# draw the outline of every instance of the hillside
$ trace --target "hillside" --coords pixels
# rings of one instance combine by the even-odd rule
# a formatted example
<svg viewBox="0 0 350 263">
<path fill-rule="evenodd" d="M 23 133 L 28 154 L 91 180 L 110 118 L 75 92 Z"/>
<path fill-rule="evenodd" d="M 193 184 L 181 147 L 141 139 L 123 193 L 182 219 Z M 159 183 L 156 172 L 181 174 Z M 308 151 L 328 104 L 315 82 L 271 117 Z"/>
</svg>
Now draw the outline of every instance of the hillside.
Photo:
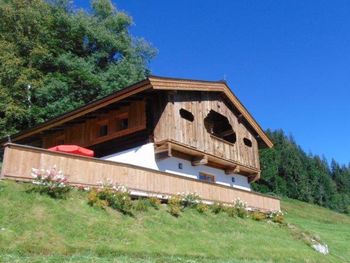
<svg viewBox="0 0 350 263">
<path fill-rule="evenodd" d="M 316 206 L 293 200 L 282 200 L 283 210 L 287 212 L 285 221 L 295 225 L 301 231 L 309 232 L 328 244 L 331 255 L 324 256 L 314 251 L 300 237 L 285 226 L 247 219 L 231 218 L 224 214 L 199 214 L 196 210 L 188 209 L 178 218 L 171 216 L 163 206 L 160 210 L 151 209 L 146 212 L 135 212 L 134 218 L 111 210 L 106 211 L 88 206 L 85 192 L 74 191 L 67 200 L 57 200 L 34 193 L 26 193 L 24 184 L 5 181 L 0 181 L 0 262 L 350 262 L 350 217 Z"/>
</svg>

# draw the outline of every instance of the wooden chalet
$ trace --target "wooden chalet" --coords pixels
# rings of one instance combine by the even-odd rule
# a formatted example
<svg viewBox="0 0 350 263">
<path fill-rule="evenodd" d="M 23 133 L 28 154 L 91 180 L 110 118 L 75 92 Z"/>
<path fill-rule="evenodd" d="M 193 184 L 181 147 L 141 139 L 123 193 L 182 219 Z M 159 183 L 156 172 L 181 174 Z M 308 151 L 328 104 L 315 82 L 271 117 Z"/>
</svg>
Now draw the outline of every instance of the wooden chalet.
<svg viewBox="0 0 350 263">
<path fill-rule="evenodd" d="M 253 192 L 250 188 L 250 183 L 260 178 L 259 148 L 272 147 L 272 143 L 255 120 L 230 89 L 225 82 L 200 81 L 159 77 L 152 76 L 144 80 L 28 130 L 15 135 L 6 145 L 1 177 L 18 180 L 29 180 L 31 168 L 48 168 L 55 165 L 67 175 L 71 184 L 96 185 L 100 181 L 108 179 L 126 186 L 136 195 L 157 195 L 166 196 L 180 192 L 196 192 L 204 199 L 210 201 L 231 202 L 238 197 L 246 201 L 250 207 L 265 210 L 279 210 L 280 204 L 278 199 Z M 58 152 L 47 151 L 47 148 L 63 144 L 73 144 L 94 150 L 96 159 Z"/>
</svg>

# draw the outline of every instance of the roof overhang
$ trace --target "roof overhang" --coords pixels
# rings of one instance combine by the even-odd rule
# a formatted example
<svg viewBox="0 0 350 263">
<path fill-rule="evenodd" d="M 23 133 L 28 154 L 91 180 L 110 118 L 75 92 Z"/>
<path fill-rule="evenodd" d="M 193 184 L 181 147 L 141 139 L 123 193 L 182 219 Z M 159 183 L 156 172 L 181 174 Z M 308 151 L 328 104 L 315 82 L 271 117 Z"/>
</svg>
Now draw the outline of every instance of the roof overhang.
<svg viewBox="0 0 350 263">
<path fill-rule="evenodd" d="M 14 135 L 11 141 L 16 142 L 32 136 L 36 135 L 77 118 L 89 113 L 107 106 L 111 104 L 147 90 L 171 90 L 176 91 L 180 90 L 193 91 L 200 91 L 219 92 L 223 93 L 240 113 L 242 116 L 255 131 L 259 140 L 266 146 L 271 148 L 273 144 L 266 134 L 248 111 L 230 89 L 225 82 L 219 81 L 206 81 L 196 80 L 180 79 L 151 76 L 148 78 L 100 99 L 94 101 L 67 113 L 47 121 L 32 128 Z M 3 144 L 7 139 L 0 140 Z"/>
</svg>

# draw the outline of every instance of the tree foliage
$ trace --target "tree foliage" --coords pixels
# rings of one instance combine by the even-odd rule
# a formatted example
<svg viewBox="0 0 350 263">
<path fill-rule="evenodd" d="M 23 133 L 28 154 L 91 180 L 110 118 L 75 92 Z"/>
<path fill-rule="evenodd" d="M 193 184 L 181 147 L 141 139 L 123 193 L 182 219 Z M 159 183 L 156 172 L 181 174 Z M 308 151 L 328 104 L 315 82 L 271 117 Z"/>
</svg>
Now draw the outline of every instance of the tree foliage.
<svg viewBox="0 0 350 263">
<path fill-rule="evenodd" d="M 274 147 L 271 149 L 262 149 L 260 152 L 261 159 L 262 179 L 252 185 L 255 190 L 265 193 L 272 193 L 316 204 L 337 210 L 338 212 L 350 213 L 350 164 L 347 166 L 338 164 L 334 159 L 329 166 L 327 160 L 316 155 L 306 154 L 296 143 L 292 137 L 286 136 L 282 130 L 272 131 L 268 130 L 267 133 L 274 142 Z"/>
<path fill-rule="evenodd" d="M 132 18 L 124 13 L 117 10 L 110 0 L 92 0 L 91 11 L 73 9 L 68 1 L 62 0 L 49 1 L 39 0 L 0 0 L 0 137 L 22 130 L 55 116 L 75 108 L 83 104 L 145 78 L 149 72 L 148 67 L 149 60 L 155 55 L 155 51 L 145 40 L 132 37 L 128 31 L 132 23 Z"/>
</svg>

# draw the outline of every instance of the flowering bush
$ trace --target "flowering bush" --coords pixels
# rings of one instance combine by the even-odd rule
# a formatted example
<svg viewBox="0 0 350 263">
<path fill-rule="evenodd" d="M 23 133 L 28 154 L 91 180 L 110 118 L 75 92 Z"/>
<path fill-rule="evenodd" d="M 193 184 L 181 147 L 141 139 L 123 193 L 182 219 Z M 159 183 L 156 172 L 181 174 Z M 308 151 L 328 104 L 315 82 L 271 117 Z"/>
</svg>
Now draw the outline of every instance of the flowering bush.
<svg viewBox="0 0 350 263">
<path fill-rule="evenodd" d="M 284 221 L 284 213 L 281 210 L 277 211 L 270 212 L 267 214 L 267 218 L 276 223 L 282 224 Z"/>
<path fill-rule="evenodd" d="M 110 183 L 106 184 L 101 183 L 101 187 L 99 189 L 93 188 L 95 189 L 90 190 L 88 197 L 88 202 L 91 206 L 95 206 L 105 208 L 108 206 L 121 212 L 124 214 L 128 214 L 131 215 L 132 203 L 129 191 L 125 186 Z"/>
<path fill-rule="evenodd" d="M 243 201 L 239 198 L 238 198 L 233 201 L 233 206 L 229 208 L 229 215 L 233 216 L 234 217 L 236 215 L 241 218 L 245 218 L 247 215 L 247 203 Z"/>
<path fill-rule="evenodd" d="M 158 210 L 161 204 L 160 198 L 159 200 L 157 197 L 149 197 L 148 200 L 150 204 L 154 209 Z"/>
<path fill-rule="evenodd" d="M 257 221 L 261 221 L 266 219 L 266 214 L 262 212 L 258 211 L 253 211 L 250 213 L 250 217 L 254 220 Z"/>
<path fill-rule="evenodd" d="M 174 195 L 169 198 L 168 201 L 169 213 L 174 216 L 176 217 L 180 216 L 182 209 L 182 197 L 179 193 L 178 195 Z"/>
<path fill-rule="evenodd" d="M 199 213 L 203 214 L 208 212 L 209 208 L 210 207 L 206 204 L 202 202 L 201 202 L 196 205 L 196 209 Z"/>
<path fill-rule="evenodd" d="M 181 194 L 182 198 L 182 204 L 184 207 L 188 207 L 193 208 L 197 206 L 201 201 L 201 200 L 198 194 L 196 193 L 183 193 Z"/>
<path fill-rule="evenodd" d="M 219 202 L 216 202 L 212 204 L 210 208 L 211 208 L 211 210 L 214 214 L 218 214 L 225 211 L 225 208 L 223 204 Z"/>
<path fill-rule="evenodd" d="M 38 192 L 41 194 L 46 194 L 54 198 L 65 198 L 67 194 L 71 188 L 68 184 L 66 184 L 67 180 L 62 171 L 58 170 L 55 166 L 47 170 L 43 169 L 38 169 L 32 168 L 31 176 L 35 179 L 32 182 L 34 186 L 29 190 L 32 191 Z"/>
<path fill-rule="evenodd" d="M 108 202 L 105 200 L 101 200 L 98 195 L 98 190 L 95 188 L 94 188 L 90 190 L 88 194 L 88 204 L 91 206 L 93 206 L 104 209 L 108 206 Z"/>
</svg>

